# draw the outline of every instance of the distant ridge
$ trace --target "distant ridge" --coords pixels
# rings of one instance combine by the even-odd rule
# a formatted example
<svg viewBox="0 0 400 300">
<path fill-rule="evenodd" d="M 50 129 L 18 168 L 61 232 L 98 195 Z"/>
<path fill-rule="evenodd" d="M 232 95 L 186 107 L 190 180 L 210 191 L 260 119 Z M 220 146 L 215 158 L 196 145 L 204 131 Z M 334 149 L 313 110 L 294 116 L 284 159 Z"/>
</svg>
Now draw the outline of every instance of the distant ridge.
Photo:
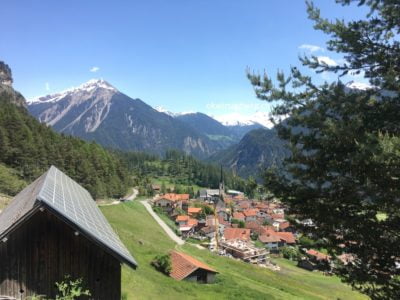
<svg viewBox="0 0 400 300">
<path fill-rule="evenodd" d="M 243 137 L 239 143 L 217 153 L 210 157 L 210 161 L 220 164 L 235 171 L 239 175 L 243 177 L 253 176 L 254 177 L 259 178 L 262 172 L 267 168 L 273 166 L 279 167 L 282 163 L 284 158 L 288 155 L 288 151 L 285 147 L 283 141 L 279 138 L 275 129 L 258 128 L 249 132 Z"/>
<path fill-rule="evenodd" d="M 93 140 L 104 146 L 124 150 L 132 150 L 147 151 L 157 154 L 164 154 L 167 149 L 177 149 L 200 158 L 204 158 L 224 148 L 224 144 L 212 139 L 168 114 L 159 112 L 139 99 L 133 99 L 120 92 L 113 86 L 103 79 L 93 79 L 75 88 L 58 93 L 31 99 L 28 103 L 29 112 L 40 121 L 49 125 L 59 132 L 80 137 L 87 140 Z"/>
</svg>

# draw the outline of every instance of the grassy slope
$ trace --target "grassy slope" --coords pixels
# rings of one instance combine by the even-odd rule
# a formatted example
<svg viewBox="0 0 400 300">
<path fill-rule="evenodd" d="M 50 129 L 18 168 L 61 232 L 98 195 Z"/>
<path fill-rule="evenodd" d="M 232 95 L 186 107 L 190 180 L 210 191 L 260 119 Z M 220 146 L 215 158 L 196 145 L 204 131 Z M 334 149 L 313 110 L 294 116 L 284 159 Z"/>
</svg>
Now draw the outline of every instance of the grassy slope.
<svg viewBox="0 0 400 300">
<path fill-rule="evenodd" d="M 189 245 L 178 248 L 205 262 L 220 272 L 217 283 L 208 285 L 185 282 L 178 282 L 154 270 L 149 264 L 156 254 L 166 253 L 172 249 L 177 247 L 164 233 L 139 202 L 133 202 L 115 206 L 101 207 L 105 215 L 139 263 L 139 268 L 135 271 L 123 266 L 122 283 L 122 290 L 128 299 L 180 299 L 183 295 L 187 299 L 339 299 L 367 299 L 352 290 L 334 277 L 326 277 L 317 273 L 313 273 L 297 268 L 287 261 L 283 260 L 277 260 L 282 268 L 282 272 L 274 272 L 230 259 L 216 256 L 206 250 L 201 250 Z"/>
</svg>

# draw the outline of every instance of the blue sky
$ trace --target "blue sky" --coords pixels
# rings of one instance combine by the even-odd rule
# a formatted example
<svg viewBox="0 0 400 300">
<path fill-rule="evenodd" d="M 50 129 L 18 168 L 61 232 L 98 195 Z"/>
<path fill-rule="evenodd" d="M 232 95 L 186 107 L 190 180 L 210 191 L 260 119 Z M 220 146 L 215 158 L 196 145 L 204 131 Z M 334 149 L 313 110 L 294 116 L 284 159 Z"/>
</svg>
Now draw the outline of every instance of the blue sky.
<svg viewBox="0 0 400 300">
<path fill-rule="evenodd" d="M 2 21 L 3 27 L 0 43 L 0 60 L 4 60 L 13 70 L 14 86 L 28 98 L 56 92 L 78 85 L 92 78 L 103 78 L 131 97 L 140 98 L 152 106 L 162 106 L 172 111 L 200 111 L 215 115 L 237 112 L 249 114 L 257 110 L 269 110 L 265 104 L 255 98 L 252 88 L 245 76 L 246 67 L 261 71 L 265 69 L 272 73 L 279 69 L 287 71 L 290 65 L 298 65 L 298 55 L 311 52 L 300 45 L 313 45 L 325 48 L 326 36 L 312 28 L 312 22 L 307 19 L 304 0 L 202 0 L 86 1 L 14 0 L 2 2 Z M 358 18 L 364 16 L 363 11 L 356 7 L 341 7 L 332 0 L 319 0 L 314 3 L 320 7 L 323 15 L 332 18 Z M 325 50 L 312 53 L 336 60 L 341 59 L 338 55 Z M 325 75 L 315 75 L 318 80 Z"/>
</svg>

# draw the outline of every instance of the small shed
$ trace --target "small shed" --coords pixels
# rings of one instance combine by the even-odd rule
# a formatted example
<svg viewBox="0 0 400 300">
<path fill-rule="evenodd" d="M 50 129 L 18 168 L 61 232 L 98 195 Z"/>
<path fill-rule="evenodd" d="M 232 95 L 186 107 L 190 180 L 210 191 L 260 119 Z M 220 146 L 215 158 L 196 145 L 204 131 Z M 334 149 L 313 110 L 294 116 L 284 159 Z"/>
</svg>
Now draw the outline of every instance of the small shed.
<svg viewBox="0 0 400 300">
<path fill-rule="evenodd" d="M 213 283 L 215 280 L 215 276 L 218 272 L 213 269 L 207 265 L 188 255 L 177 251 L 172 251 L 170 255 L 171 255 L 171 260 L 172 270 L 170 274 L 171 277 L 177 280 L 185 280 L 197 282 L 202 283 Z"/>
<path fill-rule="evenodd" d="M 55 283 L 63 280 L 65 276 L 69 275 L 73 278 L 82 278 L 85 286 L 91 293 L 91 299 L 121 299 L 121 262 L 135 269 L 137 265 L 134 259 L 113 230 L 95 203 L 89 192 L 52 165 L 48 171 L 33 182 L 16 196 L 0 215 L 0 296 L 21 299 L 34 295 L 45 295 L 50 298 L 54 298 L 56 294 Z"/>
</svg>

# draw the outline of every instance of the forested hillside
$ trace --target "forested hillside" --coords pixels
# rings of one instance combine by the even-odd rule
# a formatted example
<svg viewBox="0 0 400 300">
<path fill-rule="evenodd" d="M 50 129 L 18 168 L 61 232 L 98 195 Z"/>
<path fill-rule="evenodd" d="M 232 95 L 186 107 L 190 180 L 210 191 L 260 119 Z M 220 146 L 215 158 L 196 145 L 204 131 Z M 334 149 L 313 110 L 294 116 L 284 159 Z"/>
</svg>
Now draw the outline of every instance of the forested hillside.
<svg viewBox="0 0 400 300">
<path fill-rule="evenodd" d="M 195 185 L 203 187 L 218 188 L 220 180 L 220 168 L 216 165 L 204 163 L 191 156 L 176 150 L 168 150 L 163 158 L 155 155 L 151 155 L 144 153 L 136 153 L 132 152 L 126 153 L 120 153 L 128 169 L 136 175 L 136 180 L 139 185 L 145 186 L 151 183 L 151 178 L 162 178 L 169 177 L 175 184 L 184 186 Z M 248 187 L 247 181 L 231 172 L 224 169 L 223 173 L 225 186 L 229 188 L 245 191 Z"/>
<path fill-rule="evenodd" d="M 9 182 L 16 178 L 30 182 L 48 169 L 50 165 L 55 165 L 81 184 L 95 197 L 111 196 L 116 197 L 123 195 L 127 191 L 129 175 L 117 157 L 95 143 L 88 143 L 73 137 L 58 134 L 29 115 L 25 108 L 17 106 L 10 102 L 10 93 L 1 93 L 0 98 L 0 163 L 16 171 L 7 173 L 11 176 L 4 175 L 4 180 L 0 182 L 0 191 L 11 193 L 16 193 L 18 189 L 10 189 L 9 183 L 5 187 L 1 182 Z M 21 187 L 21 181 L 17 181 L 16 186 Z"/>
<path fill-rule="evenodd" d="M 274 166 L 279 167 L 284 159 L 289 154 L 288 149 L 285 148 L 284 143 L 278 136 L 275 129 L 271 129 L 259 128 L 251 131 L 245 135 L 239 143 L 234 145 L 211 156 L 209 160 L 212 162 L 221 164 L 225 167 L 236 171 L 240 175 L 244 177 L 252 176 L 259 177 L 266 168 Z"/>
</svg>

